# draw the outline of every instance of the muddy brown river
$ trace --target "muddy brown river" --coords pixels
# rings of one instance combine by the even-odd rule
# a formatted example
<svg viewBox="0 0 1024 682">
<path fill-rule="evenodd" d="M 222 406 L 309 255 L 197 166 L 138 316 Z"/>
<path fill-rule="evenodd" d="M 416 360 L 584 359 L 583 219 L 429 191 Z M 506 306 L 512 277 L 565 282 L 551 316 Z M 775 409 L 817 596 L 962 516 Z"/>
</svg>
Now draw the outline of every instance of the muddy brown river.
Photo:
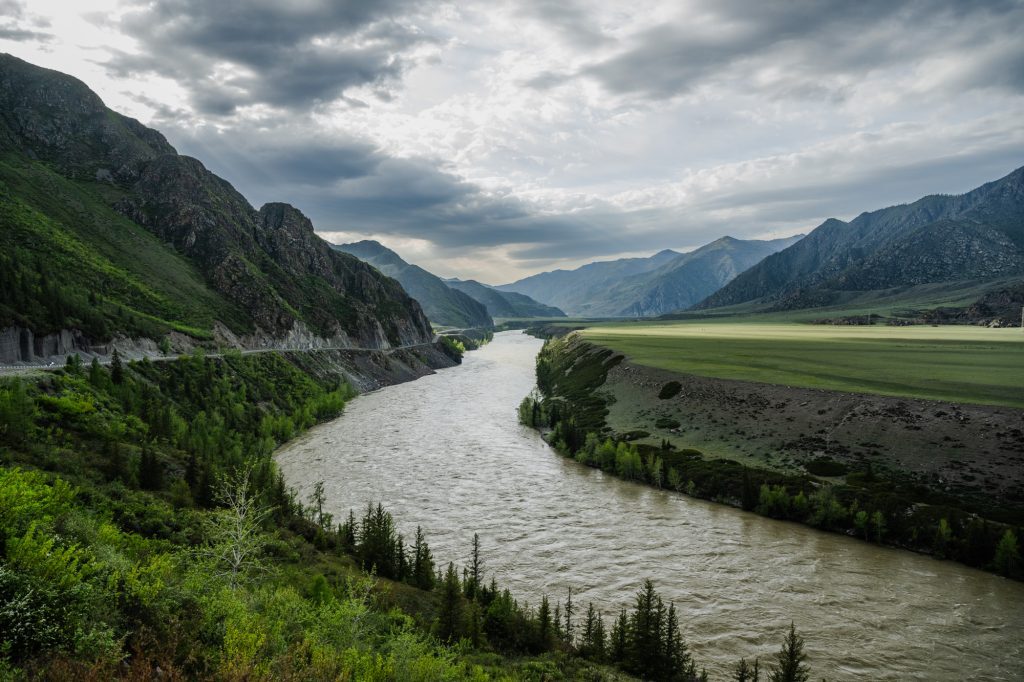
<svg viewBox="0 0 1024 682">
<path fill-rule="evenodd" d="M 279 452 L 278 461 L 287 479 L 304 500 L 317 480 L 324 480 L 329 510 L 338 518 L 378 500 L 394 513 L 407 539 L 422 524 L 437 561 L 465 563 L 473 533 L 479 532 L 487 570 L 520 599 L 537 603 L 542 593 L 562 600 L 571 586 L 576 604 L 594 603 L 608 618 L 630 603 L 643 578 L 652 577 L 660 594 L 679 608 L 684 635 L 698 662 L 717 680 L 742 656 L 766 659 L 776 652 L 791 619 L 805 636 L 813 680 L 1024 680 L 1024 585 L 945 561 L 886 548 L 620 480 L 556 455 L 535 432 L 517 424 L 516 406 L 534 385 L 533 363 L 542 342 L 517 332 L 504 332 L 482 350 L 467 354 L 462 366 L 356 398 L 339 419 L 317 427 Z"/>
</svg>

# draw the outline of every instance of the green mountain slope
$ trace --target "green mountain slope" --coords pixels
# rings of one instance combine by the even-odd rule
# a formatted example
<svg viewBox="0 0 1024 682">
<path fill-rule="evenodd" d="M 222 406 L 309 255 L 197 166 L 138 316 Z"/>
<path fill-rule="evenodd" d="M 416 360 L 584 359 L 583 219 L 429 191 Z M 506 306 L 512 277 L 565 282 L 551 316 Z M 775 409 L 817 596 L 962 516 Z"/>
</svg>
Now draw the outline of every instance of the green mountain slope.
<svg viewBox="0 0 1024 682">
<path fill-rule="evenodd" d="M 985 280 L 1024 274 L 1024 167 L 1005 177 L 960 196 L 930 196 L 913 203 L 862 214 L 849 223 L 830 218 L 799 243 L 769 257 L 696 306 L 702 309 L 754 302 L 776 310 L 831 305 L 848 293 L 962 280 Z"/>
<path fill-rule="evenodd" d="M 365 240 L 355 243 L 335 245 L 335 249 L 352 255 L 372 265 L 386 275 L 399 281 L 407 293 L 419 302 L 429 319 L 436 323 L 460 328 L 487 327 L 493 326 L 493 321 L 485 306 L 464 293 L 449 287 L 442 279 L 418 266 L 406 262 L 397 254 L 375 241 Z"/>
<path fill-rule="evenodd" d="M 486 306 L 488 313 L 495 318 L 542 318 L 565 317 L 565 313 L 556 307 L 543 304 L 526 295 L 514 292 L 502 291 L 485 285 L 473 280 L 450 279 L 445 281 L 449 287 L 464 293 Z"/>
<path fill-rule="evenodd" d="M 207 170 L 198 160 L 178 155 L 159 133 L 110 110 L 84 84 L 69 76 L 37 67 L 9 55 L 0 55 L 0 230 L 4 244 L 0 328 L 21 328 L 35 335 L 71 330 L 81 348 L 121 335 L 157 338 L 173 330 L 195 337 L 245 344 L 280 340 L 374 347 L 426 342 L 433 337 L 425 315 L 398 284 L 352 256 L 336 252 L 313 232 L 312 224 L 298 210 L 285 204 L 269 204 L 257 212 L 230 184 Z M 21 359 L 5 340 L 2 350 L 6 359 Z"/>
</svg>

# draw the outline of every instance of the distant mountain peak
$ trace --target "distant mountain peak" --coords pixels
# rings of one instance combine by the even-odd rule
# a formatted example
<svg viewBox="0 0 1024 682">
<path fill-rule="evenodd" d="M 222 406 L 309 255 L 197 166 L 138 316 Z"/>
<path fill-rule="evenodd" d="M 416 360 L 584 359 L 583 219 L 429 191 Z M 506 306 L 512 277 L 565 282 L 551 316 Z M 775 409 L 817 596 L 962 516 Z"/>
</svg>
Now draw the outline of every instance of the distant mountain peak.
<svg viewBox="0 0 1024 682">
<path fill-rule="evenodd" d="M 849 222 L 828 218 L 804 239 L 758 264 L 697 305 L 699 309 L 751 303 L 772 309 L 812 307 L 838 302 L 847 293 L 964 280 L 984 280 L 1024 274 L 1024 166 L 1001 178 L 960 195 L 931 194 L 913 202 L 862 213 Z"/>
<path fill-rule="evenodd" d="M 741 240 L 727 235 L 691 251 L 682 253 L 666 248 L 647 258 L 629 258 L 591 263 L 571 271 L 557 270 L 532 276 L 511 284 L 499 286 L 499 290 L 523 293 L 549 305 L 555 305 L 575 316 L 602 316 L 613 317 L 658 315 L 688 307 L 713 292 L 740 272 L 769 254 L 787 246 L 800 237 L 792 237 L 775 240 Z"/>
</svg>

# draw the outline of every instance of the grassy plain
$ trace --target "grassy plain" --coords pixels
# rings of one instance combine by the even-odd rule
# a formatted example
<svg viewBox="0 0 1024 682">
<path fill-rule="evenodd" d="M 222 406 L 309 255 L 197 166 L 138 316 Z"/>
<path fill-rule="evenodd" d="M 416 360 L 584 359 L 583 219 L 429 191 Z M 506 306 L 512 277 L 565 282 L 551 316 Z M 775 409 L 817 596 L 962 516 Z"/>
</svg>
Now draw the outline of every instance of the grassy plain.
<svg viewBox="0 0 1024 682">
<path fill-rule="evenodd" d="M 802 387 L 1024 408 L 1024 334 L 1019 328 L 993 329 L 969 326 L 912 327 L 814 325 L 794 323 L 767 323 L 734 319 L 720 321 L 712 320 L 596 324 L 580 332 L 587 340 L 626 354 L 634 363 L 662 369 L 717 378 L 743 380 Z"/>
</svg>

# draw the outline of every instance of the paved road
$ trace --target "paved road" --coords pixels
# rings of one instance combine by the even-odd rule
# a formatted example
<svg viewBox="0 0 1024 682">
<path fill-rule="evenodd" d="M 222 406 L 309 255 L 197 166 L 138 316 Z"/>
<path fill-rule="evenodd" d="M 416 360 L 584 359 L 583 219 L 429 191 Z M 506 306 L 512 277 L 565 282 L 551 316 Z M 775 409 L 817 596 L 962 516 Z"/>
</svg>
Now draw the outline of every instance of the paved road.
<svg viewBox="0 0 1024 682">
<path fill-rule="evenodd" d="M 260 353 L 283 352 L 307 352 L 337 350 L 391 353 L 397 351 L 432 346 L 440 338 L 436 335 L 431 343 L 411 344 L 383 349 L 366 347 L 319 347 L 315 348 L 305 347 L 280 347 L 247 349 L 239 351 L 244 355 Z M 50 363 L 7 365 L 0 365 L 0 375 L 14 375 L 61 368 L 64 363 Z M 152 362 L 173 360 L 192 355 L 192 353 L 162 356 L 146 356 Z M 225 353 L 205 353 L 205 357 L 222 357 Z M 101 365 L 111 365 L 111 358 L 99 360 Z M 84 364 L 92 362 L 83 359 Z M 125 358 L 127 362 L 131 358 Z"/>
</svg>

